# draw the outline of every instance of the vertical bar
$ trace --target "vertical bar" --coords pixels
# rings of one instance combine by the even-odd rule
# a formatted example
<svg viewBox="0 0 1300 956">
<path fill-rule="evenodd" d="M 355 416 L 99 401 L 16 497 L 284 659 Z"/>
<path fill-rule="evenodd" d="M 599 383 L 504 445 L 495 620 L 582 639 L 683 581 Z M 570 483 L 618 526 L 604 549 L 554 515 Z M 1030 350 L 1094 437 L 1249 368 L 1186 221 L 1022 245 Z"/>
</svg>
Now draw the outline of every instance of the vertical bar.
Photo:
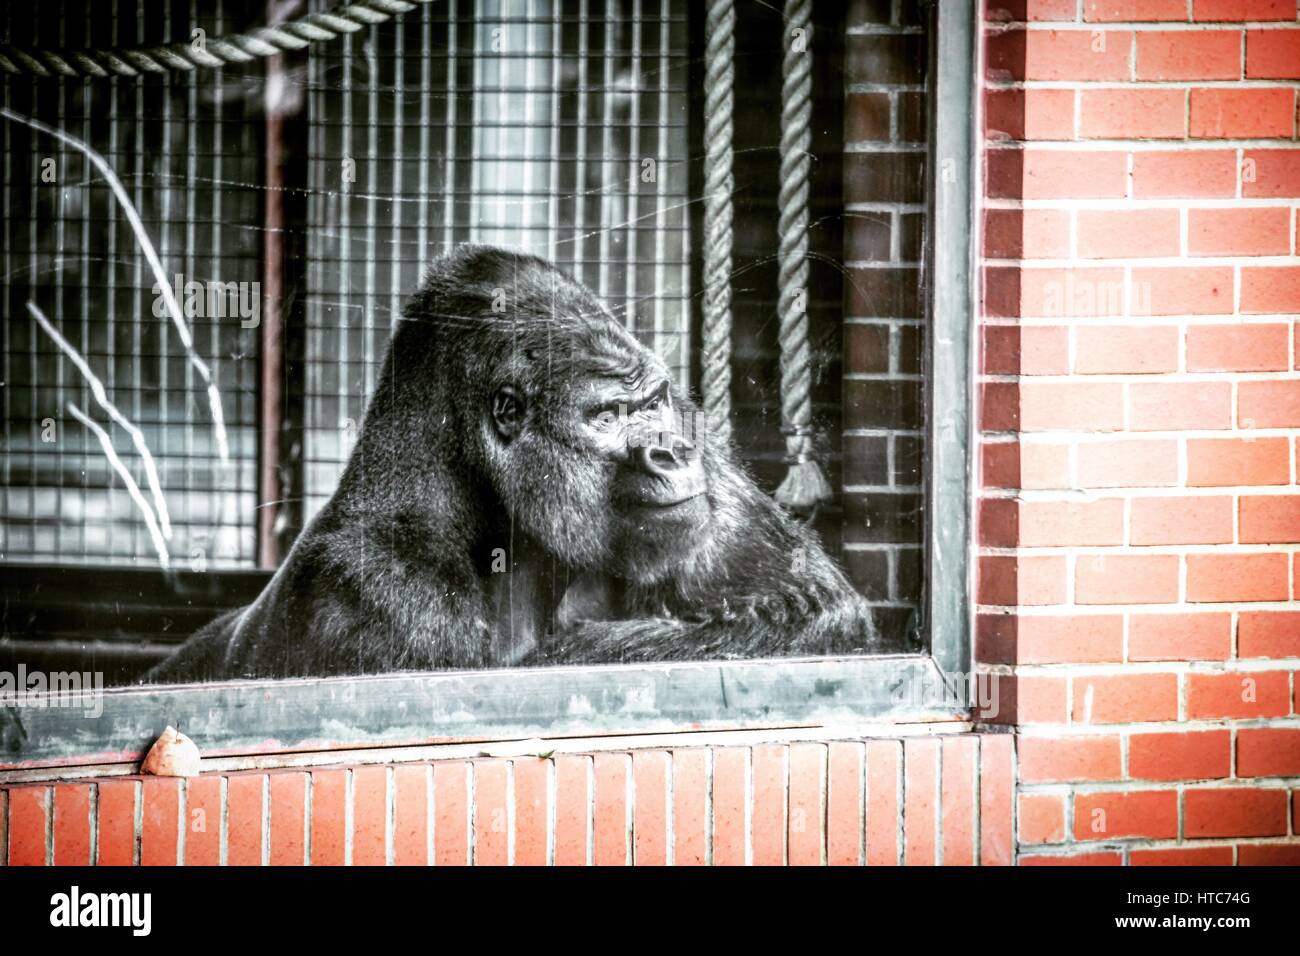
<svg viewBox="0 0 1300 956">
<path fill-rule="evenodd" d="M 280 441 L 284 414 L 283 393 L 284 345 L 282 305 L 284 300 L 283 265 L 284 196 L 283 184 L 284 120 L 277 103 L 272 102 L 285 78 L 282 55 L 275 55 L 266 59 L 265 198 L 263 222 L 263 286 L 265 303 L 260 330 L 260 371 L 258 519 L 259 525 L 258 563 L 261 568 L 275 569 L 283 556 L 278 546 L 276 528 L 284 495 L 280 471 Z"/>
<path fill-rule="evenodd" d="M 613 151 L 614 121 L 613 107 L 615 78 L 613 66 L 614 62 L 614 39 L 616 23 L 613 10 L 614 0 L 607 0 L 605 7 L 603 63 L 602 126 L 601 140 L 602 154 L 600 181 L 600 198 L 599 282 L 598 287 L 600 296 L 608 299 L 611 294 L 610 275 L 611 237 L 615 226 L 614 203 L 618 194 L 614 177 L 611 155 Z"/>
<path fill-rule="evenodd" d="M 450 0 L 447 11 L 448 20 L 447 31 L 448 40 L 445 118 L 444 203 L 444 252 L 449 252 L 455 245 L 457 162 L 456 164 L 457 122 L 457 78 L 458 66 L 457 45 L 458 41 L 457 0 Z"/>
<path fill-rule="evenodd" d="M 421 272 L 429 254 L 428 245 L 429 203 L 429 184 L 431 103 L 432 17 L 430 5 L 426 4 L 421 7 L 420 85 L 418 173 L 420 203 L 418 215 L 416 260 Z"/>
<path fill-rule="evenodd" d="M 580 0 L 578 51 L 579 68 L 577 86 L 578 105 L 576 146 L 574 160 L 576 167 L 574 179 L 576 198 L 574 205 L 574 221 L 572 225 L 574 241 L 573 257 L 574 275 L 579 281 L 586 282 L 585 230 L 587 197 L 589 188 L 586 164 L 589 90 L 588 79 L 589 32 L 588 27 L 588 0 Z"/>
<path fill-rule="evenodd" d="M 654 339 L 656 346 L 664 340 L 665 311 L 664 307 L 665 285 L 666 230 L 667 224 L 664 214 L 665 196 L 665 184 L 668 173 L 666 144 L 669 140 L 668 127 L 670 114 L 668 109 L 670 29 L 670 0 L 660 0 L 659 42 L 657 68 L 659 78 L 658 115 L 656 135 L 656 182 L 654 284 L 653 298 L 654 320 Z M 680 376 L 677 361 L 668 363 L 674 374 Z M 688 383 L 679 379 L 678 384 L 685 388 Z"/>
<path fill-rule="evenodd" d="M 930 111 L 932 156 L 954 158 L 955 181 L 931 187 L 931 315 L 945 317 L 946 335 L 934 337 L 929 379 L 932 393 L 926 436 L 930 463 L 927 522 L 927 604 L 931 652 L 941 671 L 964 673 L 968 668 L 971 650 L 966 635 L 973 632 L 973 607 L 968 600 L 972 542 L 969 534 L 968 477 L 972 472 L 969 410 L 973 408 L 971 326 L 974 307 L 972 284 L 972 183 L 978 181 L 974 173 L 973 124 L 978 118 L 970 77 L 974 75 L 977 4 L 962 0 L 933 5 L 931 70 L 934 108 Z M 939 560 L 939 555 L 966 555 L 966 561 Z"/>
<path fill-rule="evenodd" d="M 551 67 L 550 98 L 550 141 L 548 175 L 549 190 L 548 213 L 547 255 L 552 261 L 559 259 L 558 236 L 560 207 L 561 93 L 561 77 L 563 20 L 561 0 L 551 0 Z"/>
<path fill-rule="evenodd" d="M 258 510 L 258 566 L 269 569 L 277 567 L 303 523 L 305 485 L 302 460 L 305 390 L 305 298 L 302 279 L 305 254 L 305 182 L 307 159 L 295 145 L 306 141 L 303 114 L 291 115 L 285 112 L 285 91 L 294 71 L 294 58 L 307 53 L 273 55 L 265 60 L 265 125 L 262 289 L 264 304 L 260 327 Z"/>
<path fill-rule="evenodd" d="M 639 213 L 639 185 L 641 174 L 638 157 L 640 148 L 641 96 L 641 32 L 642 9 L 641 0 L 633 0 L 631 32 L 632 43 L 630 73 L 634 86 L 631 91 L 630 138 L 624 169 L 631 174 L 628 186 L 629 197 L 627 207 L 627 241 L 625 249 L 626 274 L 625 281 L 626 322 L 635 335 L 639 332 L 637 315 L 639 274 L 638 259 Z M 657 354 L 660 343 L 655 339 L 651 345 Z"/>
<path fill-rule="evenodd" d="M 400 19 L 395 22 L 393 61 L 394 74 L 392 115 L 394 126 L 394 135 L 392 159 L 393 179 L 390 189 L 390 220 L 391 224 L 389 326 L 390 330 L 395 327 L 399 315 L 403 283 L 401 275 L 402 253 L 402 239 L 403 165 L 404 161 L 403 144 L 403 130 L 405 118 L 404 78 L 405 70 L 405 23 Z"/>
<path fill-rule="evenodd" d="M 369 44 L 367 114 L 366 198 L 365 283 L 362 335 L 363 362 L 361 370 L 361 390 L 358 412 L 362 411 L 366 398 L 371 394 L 375 368 L 374 336 L 378 296 L 376 280 L 377 236 L 377 194 L 379 186 L 378 170 L 379 166 L 378 145 L 379 101 L 378 97 L 380 58 L 374 44 Z"/>
</svg>

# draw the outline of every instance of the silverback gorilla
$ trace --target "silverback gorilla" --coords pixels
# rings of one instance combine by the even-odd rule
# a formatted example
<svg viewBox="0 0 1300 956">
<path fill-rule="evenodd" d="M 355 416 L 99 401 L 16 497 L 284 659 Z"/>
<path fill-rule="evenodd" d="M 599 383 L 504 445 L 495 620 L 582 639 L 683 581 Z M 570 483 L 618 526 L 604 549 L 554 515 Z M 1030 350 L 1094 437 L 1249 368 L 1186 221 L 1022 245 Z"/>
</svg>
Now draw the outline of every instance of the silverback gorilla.
<svg viewBox="0 0 1300 956">
<path fill-rule="evenodd" d="M 484 246 L 465 246 L 435 262 L 393 334 L 379 383 L 340 485 L 255 602 L 212 621 L 145 677 L 154 682 L 371 673 L 398 670 L 505 666 L 524 663 L 646 661 L 856 653 L 879 647 L 868 609 L 810 531 L 788 517 L 739 467 L 728 448 L 693 427 L 697 410 L 671 384 L 664 364 L 636 341 L 584 287 L 539 258 Z"/>
</svg>

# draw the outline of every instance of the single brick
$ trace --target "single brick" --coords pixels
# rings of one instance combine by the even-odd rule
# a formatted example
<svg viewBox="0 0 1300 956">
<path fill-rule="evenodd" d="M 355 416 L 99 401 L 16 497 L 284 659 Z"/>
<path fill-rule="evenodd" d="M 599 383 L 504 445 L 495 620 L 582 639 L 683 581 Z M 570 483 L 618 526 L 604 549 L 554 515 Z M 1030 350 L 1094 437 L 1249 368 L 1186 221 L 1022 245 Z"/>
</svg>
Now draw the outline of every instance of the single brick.
<svg viewBox="0 0 1300 956">
<path fill-rule="evenodd" d="M 1255 671 L 1212 674 L 1192 673 L 1187 676 L 1187 718 L 1192 720 L 1227 718 L 1249 719 L 1288 716 L 1290 712 L 1290 692 L 1288 674 L 1284 671 Z"/>
<path fill-rule="evenodd" d="M 1286 208 L 1248 208 L 1188 209 L 1188 252 L 1194 256 L 1248 256 L 1287 255 L 1290 250 L 1290 210 Z M 1198 331 L 1223 327 L 1193 327 Z"/>
<path fill-rule="evenodd" d="M 1049 783 L 1114 780 L 1121 779 L 1120 741 L 1117 736 L 1019 736 L 1018 743 L 1020 783 Z"/>
<path fill-rule="evenodd" d="M 827 757 L 827 859 L 828 865 L 855 866 L 862 864 L 864 856 L 864 747 L 860 741 L 829 742 Z M 744 823 L 743 804 L 737 817 Z M 715 821 L 718 815 L 715 783 Z"/>
<path fill-rule="evenodd" d="M 942 739 L 941 808 L 942 859 L 944 866 L 970 866 L 975 864 L 975 806 L 977 739 L 970 736 L 949 736 Z"/>
<path fill-rule="evenodd" d="M 1065 603 L 1066 565 L 1064 557 L 1010 556 L 984 556 L 979 559 L 979 571 L 977 589 L 979 603 L 990 605 L 1044 605 Z"/>
<path fill-rule="evenodd" d="M 1242 313 L 1292 313 L 1300 311 L 1300 267 L 1244 266 L 1241 272 L 1241 300 L 1240 307 Z"/>
<path fill-rule="evenodd" d="M 1080 614 L 1072 612 L 1064 615 L 978 615 L 977 620 L 977 657 L 981 662 L 1008 664 L 1084 663 L 1120 661 L 1123 654 L 1123 616 L 1118 614 L 1106 615 Z"/>
<path fill-rule="evenodd" d="M 787 777 L 786 747 L 780 745 L 756 745 L 752 750 L 751 782 L 752 790 L 751 829 L 752 859 L 755 866 L 781 866 L 786 862 L 786 837 L 788 826 L 786 781 Z"/>
<path fill-rule="evenodd" d="M 1124 151 L 1084 151 L 1005 148 L 991 148 L 986 151 L 986 189 L 990 198 L 1046 199 L 1051 198 L 1108 198 L 1121 199 L 1126 196 L 1128 180 L 1127 155 Z M 1203 195 L 1231 195 L 1235 192 L 1236 172 L 1235 154 L 1226 152 L 1231 187 Z"/>
<path fill-rule="evenodd" d="M 868 866 L 898 865 L 900 858 L 899 836 L 900 742 L 887 740 L 871 740 L 866 743 L 865 755 L 867 780 L 866 835 L 866 854 Z"/>
<path fill-rule="evenodd" d="M 47 857 L 47 805 L 49 790 L 43 786 L 26 786 L 9 789 L 9 829 L 8 862 L 10 866 L 44 866 L 49 864 Z M 124 782 L 133 789 L 133 782 Z M 125 862 L 128 866 L 132 861 L 128 858 Z"/>
<path fill-rule="evenodd" d="M 1136 267 L 1131 270 L 1130 307 L 1132 315 L 1215 314 L 1230 314 L 1233 310 L 1234 279 L 1232 267 L 1208 266 L 1189 267 Z"/>
<path fill-rule="evenodd" d="M 1232 385 L 1226 382 L 1208 382 L 1134 383 L 1128 388 L 1129 428 L 1134 431 L 1166 431 L 1228 429 L 1232 427 Z"/>
<path fill-rule="evenodd" d="M 227 864 L 233 866 L 261 866 L 263 857 L 263 840 L 265 807 L 264 796 L 266 777 L 263 773 L 238 773 L 227 776 Z"/>
<path fill-rule="evenodd" d="M 1277 658 L 1300 657 L 1300 611 L 1242 611 L 1238 620 L 1238 656 L 1244 658 Z"/>
<path fill-rule="evenodd" d="M 707 865 L 707 804 L 709 780 L 708 764 L 709 752 L 701 748 L 674 750 L 673 759 L 673 860 L 675 865 Z"/>
<path fill-rule="evenodd" d="M 1180 335 L 1177 326 L 1156 326 L 1080 325 L 1073 328 L 1075 347 L 1075 372 L 1079 374 L 1152 374 L 1178 371 Z"/>
<path fill-rule="evenodd" d="M 286 771 L 269 774 L 270 821 L 270 864 L 274 866 L 303 866 L 305 861 L 306 792 L 308 781 L 308 773 Z"/>
<path fill-rule="evenodd" d="M 1292 139 L 1295 122 L 1295 94 L 1291 88 L 1206 88 L 1191 90 L 1189 135 L 1195 139 L 1270 138 Z"/>
<path fill-rule="evenodd" d="M 1238 404 L 1238 424 L 1244 428 L 1300 428 L 1300 380 L 1253 381 L 1240 382 Z"/>
<path fill-rule="evenodd" d="M 1184 837 L 1189 838 L 1205 838 L 1247 836 L 1276 836 L 1285 834 L 1287 829 L 1287 791 L 1280 789 L 1225 788 L 1221 789 L 1188 789 L 1184 796 Z"/>
<path fill-rule="evenodd" d="M 135 825 L 138 782 L 130 779 L 102 780 L 98 785 L 98 844 L 96 860 L 99 865 L 114 866 L 129 866 L 135 864 Z M 209 819 L 209 825 L 219 830 L 221 822 L 221 815 L 219 810 L 217 815 Z"/>
<path fill-rule="evenodd" d="M 310 861 L 313 866 L 343 866 L 346 862 L 346 823 L 347 771 L 340 769 L 311 771 L 311 856 Z"/>
<path fill-rule="evenodd" d="M 714 750 L 714 787 L 712 793 L 714 828 L 712 839 L 714 846 L 714 866 L 745 866 L 745 784 L 745 763 L 748 747 L 719 747 Z"/>
<path fill-rule="evenodd" d="M 1156 839 L 1168 839 L 1178 836 L 1178 793 L 1173 790 L 1127 792 L 1093 792 L 1077 794 L 1074 799 L 1074 836 L 1076 840 L 1094 840 L 1133 837 Z"/>
<path fill-rule="evenodd" d="M 1235 152 L 1226 150 L 1198 150 L 1194 151 L 1139 151 L 1132 154 L 1133 197 L 1140 199 L 1165 198 L 1226 198 L 1235 196 L 1237 181 L 1237 158 Z"/>
<path fill-rule="evenodd" d="M 1285 601 L 1289 596 L 1289 556 L 1283 553 L 1266 554 L 1194 554 L 1187 557 L 1186 589 L 1188 602 L 1240 602 Z"/>
<path fill-rule="evenodd" d="M 221 853 L 222 789 L 222 777 L 214 775 L 201 776 L 185 780 L 185 816 L 184 861 L 186 866 L 219 866 Z M 342 829 L 340 813 L 338 827 L 341 841 Z M 341 849 L 338 862 L 342 862 Z"/>
<path fill-rule="evenodd" d="M 1078 254 L 1081 258 L 1133 258 L 1178 256 L 1180 249 L 1180 215 L 1177 209 L 1158 208 L 1130 210 L 1098 210 L 1080 209 L 1076 214 Z"/>
<path fill-rule="evenodd" d="M 1175 720 L 1178 713 L 1178 678 L 1176 674 L 1145 674 L 1076 676 L 1072 678 L 1073 722 L 1083 724 L 1146 722 Z"/>
<path fill-rule="evenodd" d="M 1259 324 L 1190 326 L 1186 332 L 1187 370 L 1191 372 L 1240 371 L 1285 371 L 1288 363 L 1289 331 L 1287 324 Z"/>
<path fill-rule="evenodd" d="M 1212 30 L 1192 32 L 1151 30 L 1138 32 L 1136 36 L 1135 79 L 1143 81 L 1216 80 L 1238 79 L 1241 75 L 1241 30 Z"/>
<path fill-rule="evenodd" d="M 1248 149 L 1244 151 L 1241 165 L 1242 195 L 1247 198 L 1300 197 L 1300 149 L 1288 148 L 1280 149 Z"/>
<path fill-rule="evenodd" d="M 1179 558 L 1173 555 L 1080 555 L 1076 561 L 1075 600 L 1077 604 L 1147 604 L 1172 603 L 1178 601 L 1179 581 Z"/>
<path fill-rule="evenodd" d="M 1132 499 L 1130 506 L 1130 543 L 1139 546 L 1153 546 L 1187 544 L 1227 544 L 1233 542 L 1233 499 L 1229 496 L 1202 496 L 1180 497 L 1142 497 Z"/>
<path fill-rule="evenodd" d="M 1084 21 L 1089 22 L 1138 22 L 1181 21 L 1187 19 L 1187 6 L 1184 0 L 1084 0 Z"/>
<path fill-rule="evenodd" d="M 509 812 L 509 763 L 503 760 L 475 760 L 473 764 L 473 831 L 472 860 L 474 865 L 504 866 L 509 864 L 510 817 Z"/>
<path fill-rule="evenodd" d="M 91 787 L 85 784 L 57 784 L 53 789 L 53 809 L 54 815 L 52 864 L 58 866 L 86 866 L 92 863 L 91 829 Z M 40 837 L 44 840 L 44 826 Z M 172 865 L 176 862 L 173 854 Z"/>
<path fill-rule="evenodd" d="M 594 756 L 594 793 L 593 862 L 599 866 L 625 866 L 631 864 L 629 786 L 631 782 L 631 758 L 629 754 L 603 753 Z"/>
<path fill-rule="evenodd" d="M 1018 801 L 1018 822 L 1019 838 L 1022 843 L 1039 844 L 1063 843 L 1065 836 L 1065 805 L 1064 796 L 1057 794 L 1020 794 Z"/>
<path fill-rule="evenodd" d="M 176 866 L 178 862 L 181 780 L 174 778 L 144 777 L 142 781 L 142 798 L 140 862 L 145 866 Z"/>
<path fill-rule="evenodd" d="M 904 741 L 904 770 L 905 774 L 903 818 L 904 824 L 904 860 L 906 865 L 935 865 L 937 861 L 939 758 L 940 749 L 938 740 L 923 738 L 909 738 Z"/>
<path fill-rule="evenodd" d="M 825 832 L 824 819 L 826 746 L 819 743 L 791 744 L 789 752 L 789 824 L 788 845 L 789 863 L 793 866 L 821 865 L 824 861 L 824 846 Z"/>
<path fill-rule="evenodd" d="M 1137 780 L 1192 780 L 1224 778 L 1231 774 L 1231 733 L 1227 729 L 1201 732 L 1152 733 L 1133 734 L 1129 740 L 1129 776 Z"/>
<path fill-rule="evenodd" d="M 1233 862 L 1233 849 L 1228 846 L 1186 846 L 1155 849 L 1134 848 L 1130 852 L 1129 861 L 1131 866 L 1231 866 Z"/>
<path fill-rule="evenodd" d="M 384 866 L 387 861 L 388 768 L 382 765 L 359 766 L 353 770 L 352 856 L 352 864 L 358 866 Z"/>
<path fill-rule="evenodd" d="M 1070 253 L 1070 214 L 1067 210 L 1045 209 L 985 209 L 983 239 L 985 257 L 1018 259 L 1025 258 L 1067 258 Z"/>
<path fill-rule="evenodd" d="M 1293 0 L 1193 0 L 1193 19 L 1199 22 L 1293 20 L 1297 16 Z"/>
<path fill-rule="evenodd" d="M 549 862 L 550 794 L 551 760 L 539 758 L 518 758 L 513 763 L 515 814 L 515 864 L 519 866 L 544 866 Z M 660 801 L 666 791 L 666 755 L 661 751 L 646 751 L 645 763 L 658 760 L 665 776 L 660 778 Z M 638 800 L 649 806 L 654 796 L 654 790 L 649 785 L 643 795 L 638 788 Z M 666 834 L 661 831 L 659 843 L 660 853 L 666 856 Z M 651 834 L 648 824 L 642 839 L 648 839 Z M 402 796 L 401 783 L 399 778 L 399 802 Z"/>
<path fill-rule="evenodd" d="M 429 820 L 430 816 L 429 793 L 431 766 L 423 764 L 402 764 L 394 767 L 393 859 L 396 866 L 428 866 L 431 862 L 429 851 Z M 277 793 L 273 777 L 272 800 L 273 834 L 275 830 Z M 518 792 L 521 788 L 516 787 L 516 815 L 520 815 L 519 805 L 527 796 Z M 286 786 L 290 797 L 296 796 L 296 789 Z M 286 809 L 286 815 L 292 815 L 291 799 Z M 517 837 L 516 852 L 519 856 L 519 844 L 525 841 Z M 545 851 L 545 837 L 543 836 L 543 855 Z M 277 847 L 273 847 L 273 862 Z"/>
<path fill-rule="evenodd" d="M 1120 440 L 1079 443 L 1076 451 L 1079 488 L 1097 490 L 1108 488 L 1133 487 L 1166 487 L 1178 484 L 1178 443 L 1171 440 Z"/>
<path fill-rule="evenodd" d="M 980 865 L 1010 865 L 1014 858 L 1012 823 L 1013 809 L 1012 799 L 1013 783 L 1013 737 L 1008 734 L 992 734 L 980 736 L 979 804 L 980 808 Z"/>
<path fill-rule="evenodd" d="M 1129 659 L 1135 661 L 1205 660 L 1225 660 L 1231 655 L 1231 615 L 1227 613 L 1175 613 L 1171 614 L 1135 614 L 1130 618 Z"/>
<path fill-rule="evenodd" d="M 1180 139 L 1186 135 L 1186 93 L 1180 89 L 1106 88 L 1082 90 L 1079 111 L 1079 136 L 1085 139 Z"/>
<path fill-rule="evenodd" d="M 1187 484 L 1193 487 L 1214 487 L 1282 485 L 1291 483 L 1290 443 L 1286 438 L 1226 439 L 1188 439 L 1187 444 Z"/>
<path fill-rule="evenodd" d="M 1236 775 L 1242 777 L 1271 776 L 1300 776 L 1300 727 L 1243 728 L 1238 729 Z"/>
<path fill-rule="evenodd" d="M 1240 500 L 1239 526 L 1241 543 L 1248 544 L 1300 543 L 1300 496 L 1288 495 L 1284 496 L 1243 496 Z"/>
<path fill-rule="evenodd" d="M 1245 69 L 1246 77 L 1252 79 L 1300 79 L 1300 30 L 1246 30 L 1246 60 Z"/>
<path fill-rule="evenodd" d="M 468 762 L 438 762 L 434 766 L 434 850 L 436 866 L 464 866 L 469 864 L 470 814 L 470 796 L 469 791 L 472 767 Z M 569 784 L 569 776 L 557 774 L 557 805 L 576 808 L 580 804 L 579 813 L 583 823 L 580 839 L 580 864 L 586 864 L 587 833 L 585 823 L 587 816 L 585 761 L 575 758 L 580 765 L 581 799 L 569 802 L 575 795 L 565 787 L 562 791 L 560 784 Z M 561 859 L 561 819 L 569 819 L 557 808 L 556 864 L 563 865 L 571 862 L 570 858 Z M 558 758 L 557 767 L 565 763 L 564 758 Z"/>
</svg>

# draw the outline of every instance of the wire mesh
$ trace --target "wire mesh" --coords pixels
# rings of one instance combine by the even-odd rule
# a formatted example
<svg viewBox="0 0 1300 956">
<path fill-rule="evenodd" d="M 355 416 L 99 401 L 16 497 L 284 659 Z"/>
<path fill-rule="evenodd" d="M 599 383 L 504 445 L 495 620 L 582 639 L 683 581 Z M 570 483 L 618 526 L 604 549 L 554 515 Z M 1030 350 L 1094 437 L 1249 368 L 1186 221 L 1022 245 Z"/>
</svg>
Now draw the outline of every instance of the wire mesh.
<svg viewBox="0 0 1300 956">
<path fill-rule="evenodd" d="M 687 27 L 684 0 L 450 0 L 311 52 L 308 68 L 310 161 L 305 458 L 306 517 L 310 518 L 327 500 L 347 458 L 404 295 L 418 284 L 420 269 L 433 257 L 466 240 L 516 247 L 554 260 L 593 288 L 684 382 L 689 368 L 689 316 Z"/>
<path fill-rule="evenodd" d="M 255 503 L 257 333 L 234 315 L 213 316 L 206 292 L 212 283 L 254 283 L 258 280 L 258 118 L 249 103 L 249 88 L 214 70 L 130 79 L 70 81 L 5 78 L 2 92 L 4 108 L 64 131 L 100 153 L 122 182 L 172 285 L 184 292 L 190 282 L 202 289 L 183 316 L 193 334 L 195 352 L 212 369 L 229 435 L 229 461 L 220 460 L 204 388 L 169 319 L 157 309 L 161 289 L 107 183 L 78 147 L 10 120 L 0 120 L 0 152 L 3 156 L 3 399 L 3 498 L 0 502 L 0 558 L 19 562 L 156 565 L 159 559 L 138 510 L 91 431 L 68 414 L 71 402 L 102 424 L 126 470 L 144 488 L 143 462 L 125 431 L 112 425 L 90 391 L 90 382 L 30 315 L 26 303 L 33 302 L 84 361 L 121 413 L 140 429 L 157 465 L 166 510 L 172 517 L 171 556 L 194 567 L 249 565 L 255 541 L 248 518 Z M 35 46 L 130 45 L 229 29 L 236 21 L 218 2 L 78 4 L 69 0 L 39 6 L 8 5 L 4 14 L 6 39 Z"/>
</svg>

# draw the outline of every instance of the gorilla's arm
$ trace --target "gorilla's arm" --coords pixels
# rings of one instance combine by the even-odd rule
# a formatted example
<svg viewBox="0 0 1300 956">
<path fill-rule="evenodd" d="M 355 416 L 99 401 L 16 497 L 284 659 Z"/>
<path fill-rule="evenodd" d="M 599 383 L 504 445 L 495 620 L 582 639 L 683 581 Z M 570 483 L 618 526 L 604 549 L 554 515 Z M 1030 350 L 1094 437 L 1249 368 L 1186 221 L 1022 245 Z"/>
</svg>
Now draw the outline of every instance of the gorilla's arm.
<svg viewBox="0 0 1300 956">
<path fill-rule="evenodd" d="M 576 620 L 558 633 L 527 663 L 608 663 L 858 654 L 882 649 L 869 607 L 808 529 L 792 520 L 729 462 L 720 463 L 724 480 L 715 488 L 720 514 L 733 516 L 695 565 L 653 586 L 625 585 L 621 605 L 613 620 Z"/>
</svg>

